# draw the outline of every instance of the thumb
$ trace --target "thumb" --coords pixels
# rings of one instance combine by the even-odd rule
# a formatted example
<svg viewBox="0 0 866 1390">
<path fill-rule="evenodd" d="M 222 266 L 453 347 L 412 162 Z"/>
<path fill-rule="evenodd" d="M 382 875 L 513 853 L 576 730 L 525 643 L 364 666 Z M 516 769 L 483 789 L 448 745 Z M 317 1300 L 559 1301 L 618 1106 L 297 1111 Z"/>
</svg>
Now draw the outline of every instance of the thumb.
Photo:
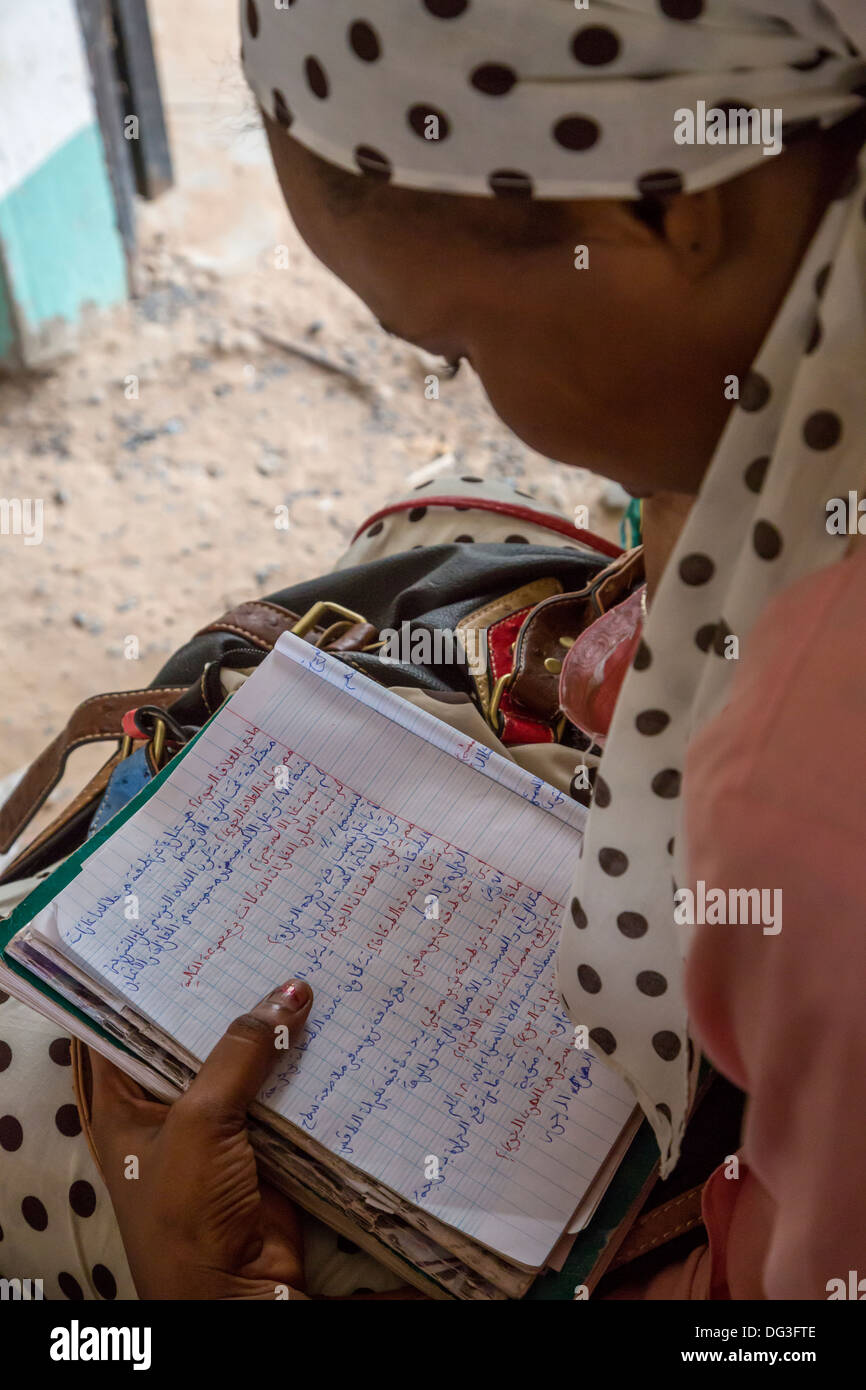
<svg viewBox="0 0 866 1390">
<path fill-rule="evenodd" d="M 141 1142 L 142 1136 L 159 1128 L 170 1108 L 148 1098 L 144 1090 L 132 1079 L 91 1047 L 88 1051 L 91 1083 L 90 1092 L 90 1130 L 103 1175 L 112 1190 L 111 1176 L 117 1171 L 116 1157 L 126 1154 L 132 1141 Z"/>
<path fill-rule="evenodd" d="M 287 1033 L 296 1032 L 306 1022 L 313 999 L 312 989 L 305 980 L 292 980 L 274 991 L 248 1013 L 234 1020 L 205 1061 L 179 1105 L 189 1109 L 188 1101 L 196 1106 L 202 1105 L 211 1116 L 219 1115 L 226 1119 L 242 1123 L 248 1108 L 266 1079 L 275 1062 L 278 1046 Z"/>
</svg>

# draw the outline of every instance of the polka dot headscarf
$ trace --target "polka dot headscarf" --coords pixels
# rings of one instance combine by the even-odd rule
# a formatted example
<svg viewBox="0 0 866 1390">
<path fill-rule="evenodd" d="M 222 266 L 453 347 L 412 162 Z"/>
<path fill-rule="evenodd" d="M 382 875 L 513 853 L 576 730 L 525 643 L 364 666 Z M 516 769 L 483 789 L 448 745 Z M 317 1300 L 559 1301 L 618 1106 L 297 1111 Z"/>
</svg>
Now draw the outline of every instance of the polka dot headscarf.
<svg viewBox="0 0 866 1390">
<path fill-rule="evenodd" d="M 860 106 L 866 93 L 866 0 L 592 0 L 586 13 L 561 0 L 297 0 L 280 10 L 264 0 L 243 0 L 246 71 L 263 107 L 304 144 L 337 165 L 408 186 L 469 194 L 618 197 L 712 185 L 765 160 L 760 145 L 678 145 L 673 141 L 674 110 L 706 103 L 782 108 L 786 135 L 806 123 L 832 124 Z M 826 531 L 826 502 L 866 487 L 866 162 L 856 177 L 827 210 L 740 395 L 655 597 L 632 670 L 623 684 L 602 760 L 559 950 L 559 988 L 572 1022 L 588 1027 L 592 1047 L 627 1077 L 656 1133 L 666 1174 L 676 1161 L 699 1061 L 689 1038 L 682 977 L 689 930 L 674 923 L 674 886 L 689 886 L 678 810 L 688 740 L 724 705 L 738 662 L 725 659 L 725 637 L 736 634 L 743 657 L 756 619 L 774 594 L 842 556 L 844 541 Z M 438 117 L 438 141 L 424 138 L 431 115 Z"/>
<path fill-rule="evenodd" d="M 807 121 L 833 122 L 859 104 L 852 90 L 866 79 L 855 45 L 830 10 L 866 8 L 863 0 L 731 0 L 594 0 L 582 11 L 569 0 L 241 0 L 244 65 L 249 82 L 263 109 L 306 147 L 337 166 L 408 187 L 474 195 L 635 198 L 645 193 L 700 188 L 742 172 L 764 158 L 760 145 L 679 145 L 674 142 L 674 111 L 705 101 L 709 107 L 781 108 L 787 135 Z"/>
</svg>

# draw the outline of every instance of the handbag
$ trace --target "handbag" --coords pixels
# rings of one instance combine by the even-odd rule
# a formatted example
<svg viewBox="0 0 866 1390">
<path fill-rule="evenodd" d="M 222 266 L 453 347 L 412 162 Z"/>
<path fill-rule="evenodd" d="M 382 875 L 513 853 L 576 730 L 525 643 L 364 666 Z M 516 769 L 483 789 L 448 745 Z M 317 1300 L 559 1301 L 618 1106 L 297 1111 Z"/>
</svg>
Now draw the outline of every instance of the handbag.
<svg viewBox="0 0 866 1390">
<path fill-rule="evenodd" d="M 639 550 L 613 560 L 590 546 L 572 549 L 542 545 L 454 544 L 431 546 L 370 561 L 240 604 L 202 628 L 164 664 L 149 686 L 91 696 L 74 710 L 65 727 L 33 762 L 0 810 L 0 853 L 8 853 L 61 778 L 71 751 L 89 743 L 116 744 L 105 764 L 55 820 L 19 852 L 0 875 L 0 885 L 39 874 L 75 850 L 130 800 L 219 708 L 233 673 L 247 673 L 261 662 L 283 632 L 292 632 L 384 685 L 417 689 L 438 697 L 468 696 L 502 744 L 558 742 L 582 751 L 591 747 L 588 738 L 564 719 L 559 707 L 558 679 L 566 647 L 623 587 L 642 578 Z M 410 660 L 389 656 L 379 635 L 385 631 L 405 633 Z M 452 661 L 444 637 L 459 632 L 468 659 Z M 432 659 L 423 663 L 415 658 L 417 632 L 427 634 Z"/>
</svg>

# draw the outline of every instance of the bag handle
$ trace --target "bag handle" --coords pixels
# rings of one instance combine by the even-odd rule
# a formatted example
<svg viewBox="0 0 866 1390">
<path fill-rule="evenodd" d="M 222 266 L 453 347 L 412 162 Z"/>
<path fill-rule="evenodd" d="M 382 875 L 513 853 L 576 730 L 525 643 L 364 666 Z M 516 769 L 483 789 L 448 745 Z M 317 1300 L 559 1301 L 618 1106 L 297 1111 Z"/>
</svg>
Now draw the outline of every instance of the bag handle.
<svg viewBox="0 0 866 1390">
<path fill-rule="evenodd" d="M 102 694 L 87 699 L 76 708 L 65 727 L 32 763 L 0 810 L 0 853 L 7 853 L 62 777 L 69 754 L 77 748 L 89 743 L 120 740 L 124 737 L 123 716 L 144 700 L 163 709 L 171 706 L 185 690 L 187 686 L 170 686 Z"/>
</svg>

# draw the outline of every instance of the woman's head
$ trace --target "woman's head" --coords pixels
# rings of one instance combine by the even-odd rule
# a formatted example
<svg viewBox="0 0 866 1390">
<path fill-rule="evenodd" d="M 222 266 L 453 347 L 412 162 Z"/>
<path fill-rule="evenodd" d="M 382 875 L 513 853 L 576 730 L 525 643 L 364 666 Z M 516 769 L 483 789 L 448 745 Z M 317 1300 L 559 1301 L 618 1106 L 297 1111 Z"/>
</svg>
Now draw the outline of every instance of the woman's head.
<svg viewBox="0 0 866 1390">
<path fill-rule="evenodd" d="M 266 116 L 275 165 L 293 218 L 315 253 L 366 302 L 385 327 L 437 354 L 470 359 L 499 415 L 528 443 L 548 456 L 614 476 L 636 493 L 695 490 L 732 404 L 725 378 L 744 377 L 850 152 L 845 136 L 811 125 L 777 157 L 752 147 L 676 146 L 674 113 L 719 87 L 712 63 L 739 58 L 738 90 L 748 103 L 763 72 L 745 62 L 756 50 L 762 65 L 789 59 L 786 77 L 775 82 L 801 114 L 806 76 L 816 65 L 832 69 L 822 86 L 823 111 L 850 111 L 853 62 L 840 33 L 821 58 L 814 24 L 802 34 L 774 19 L 732 25 L 723 54 L 705 25 L 687 22 L 705 8 L 698 0 L 632 0 L 631 6 L 593 4 L 593 25 L 560 0 L 426 0 L 393 14 L 383 0 L 365 7 L 377 24 L 351 19 L 298 2 L 289 14 L 246 7 L 245 64 Z M 483 31 L 491 6 L 506 23 Z M 477 61 L 488 52 L 511 63 Z M 659 71 L 665 44 L 668 76 Z"/>
<path fill-rule="evenodd" d="M 385 328 L 437 355 L 470 360 L 498 414 L 528 445 L 552 458 L 614 476 L 635 494 L 695 490 L 732 403 L 724 379 L 733 373 L 742 380 L 785 291 L 820 210 L 829 166 L 817 140 L 719 188 L 643 203 L 609 200 L 506 202 L 373 185 L 321 161 L 268 121 L 275 164 L 291 215 L 314 253 L 364 300 Z M 587 247 L 588 269 L 576 269 L 575 247 Z"/>
</svg>

